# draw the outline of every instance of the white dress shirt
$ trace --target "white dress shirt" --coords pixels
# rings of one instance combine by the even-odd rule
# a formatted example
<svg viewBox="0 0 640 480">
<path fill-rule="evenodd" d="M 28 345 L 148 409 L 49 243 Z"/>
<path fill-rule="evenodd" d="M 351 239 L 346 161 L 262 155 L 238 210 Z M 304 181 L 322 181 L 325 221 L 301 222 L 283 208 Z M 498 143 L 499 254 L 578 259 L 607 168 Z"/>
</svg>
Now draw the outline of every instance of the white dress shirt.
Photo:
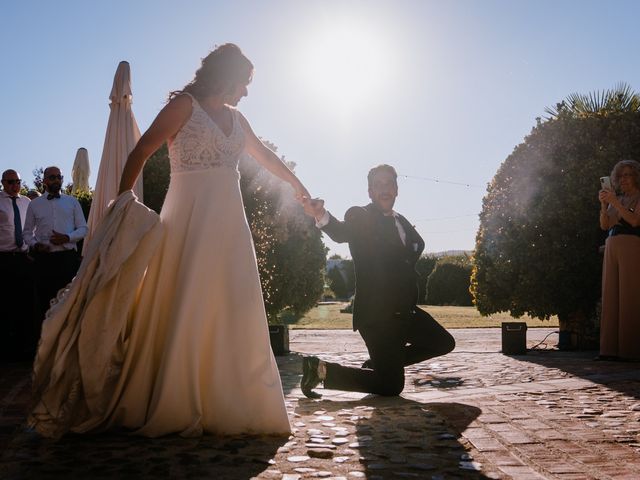
<svg viewBox="0 0 640 480">
<path fill-rule="evenodd" d="M 74 197 L 61 193 L 59 198 L 47 199 L 46 193 L 30 202 L 27 212 L 23 232 L 24 241 L 32 248 L 37 242 L 49 246 L 51 252 L 77 249 L 76 243 L 87 235 L 88 230 L 85 218 L 79 203 Z M 49 241 L 54 230 L 59 233 L 69 235 L 70 242 L 60 245 L 54 245 Z"/>
<path fill-rule="evenodd" d="M 386 216 L 393 216 L 394 218 L 396 227 L 401 240 L 404 245 L 406 245 L 406 233 L 404 228 L 399 220 L 397 212 L 393 211 Z M 329 223 L 330 217 L 329 213 L 326 209 L 324 214 L 321 218 L 316 220 L 316 227 L 321 229 Z"/>
<path fill-rule="evenodd" d="M 25 251 L 29 248 L 26 240 L 23 244 L 21 248 L 18 248 L 15 242 L 14 213 L 12 197 L 4 191 L 0 191 L 0 252 L 14 252 Z M 20 213 L 21 221 L 21 225 L 24 227 L 26 215 L 30 200 L 26 197 L 18 195 L 16 202 Z"/>
</svg>

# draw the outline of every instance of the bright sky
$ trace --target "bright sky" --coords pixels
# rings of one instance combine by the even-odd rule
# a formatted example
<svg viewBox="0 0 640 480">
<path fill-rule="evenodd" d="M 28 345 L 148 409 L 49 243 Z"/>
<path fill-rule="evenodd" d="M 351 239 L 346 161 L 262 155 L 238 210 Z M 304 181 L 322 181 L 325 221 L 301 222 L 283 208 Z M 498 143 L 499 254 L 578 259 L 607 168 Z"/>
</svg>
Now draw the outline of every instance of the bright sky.
<svg viewBox="0 0 640 480">
<path fill-rule="evenodd" d="M 16 168 L 30 184 L 34 167 L 57 164 L 69 180 L 77 148 L 87 147 L 92 167 L 91 184 L 96 180 L 109 111 L 108 99 L 118 61 L 127 60 L 131 64 L 134 114 L 143 132 L 163 106 L 167 93 L 189 83 L 202 57 L 215 45 L 232 41 L 241 47 L 257 68 L 248 96 L 238 105 L 258 134 L 276 144 L 287 159 L 297 162 L 296 172 L 312 194 L 325 199 L 327 208 L 340 219 L 349 206 L 368 204 L 366 172 L 379 163 L 392 163 L 401 176 L 396 210 L 408 217 L 426 240 L 428 252 L 456 249 L 473 249 L 483 195 L 498 167 L 535 125 L 535 118 L 571 93 L 608 89 L 623 80 L 639 90 L 640 3 L 632 0 L 517 0 L 273 1 L 151 0 L 69 1 L 25 0 L 0 4 L 0 90 L 3 94 L 0 122 L 2 145 L 0 169 Z M 348 255 L 347 247 L 326 241 L 332 252 Z"/>
</svg>

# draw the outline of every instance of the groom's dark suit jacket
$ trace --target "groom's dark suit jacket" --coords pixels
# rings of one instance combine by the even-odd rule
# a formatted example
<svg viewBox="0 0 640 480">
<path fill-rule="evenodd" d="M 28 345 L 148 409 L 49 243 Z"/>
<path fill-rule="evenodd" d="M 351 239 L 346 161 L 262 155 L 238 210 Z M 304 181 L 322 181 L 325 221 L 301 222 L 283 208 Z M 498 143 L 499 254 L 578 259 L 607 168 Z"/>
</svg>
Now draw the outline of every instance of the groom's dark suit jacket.
<svg viewBox="0 0 640 480">
<path fill-rule="evenodd" d="M 406 234 L 406 244 L 402 244 L 393 216 L 384 216 L 373 203 L 363 207 L 352 207 L 346 212 L 344 221 L 340 221 L 331 215 L 328 224 L 321 229 L 338 243 L 348 242 L 354 263 L 356 278 L 356 291 L 354 300 L 353 321 L 353 330 L 387 321 L 397 313 L 405 314 L 415 307 L 418 295 L 416 264 L 424 248 L 424 241 L 407 219 L 399 215 L 399 220 Z"/>
</svg>

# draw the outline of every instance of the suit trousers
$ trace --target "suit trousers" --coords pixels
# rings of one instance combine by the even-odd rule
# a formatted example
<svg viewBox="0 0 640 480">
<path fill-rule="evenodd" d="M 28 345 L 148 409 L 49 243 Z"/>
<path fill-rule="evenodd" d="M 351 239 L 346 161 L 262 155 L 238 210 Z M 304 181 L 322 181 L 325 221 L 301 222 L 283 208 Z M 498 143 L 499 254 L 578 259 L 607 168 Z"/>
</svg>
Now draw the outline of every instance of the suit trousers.
<svg viewBox="0 0 640 480">
<path fill-rule="evenodd" d="M 33 336 L 32 332 L 34 319 L 34 291 L 32 265 L 31 259 L 24 252 L 0 252 L 0 269 L 4 275 L 3 286 L 0 290 L 0 303 L 3 307 L 4 312 L 0 321 L 0 360 L 9 361 L 32 360 L 33 346 L 31 340 Z"/>
<path fill-rule="evenodd" d="M 394 396 L 400 394 L 404 388 L 404 367 L 438 356 L 448 353 L 454 349 L 455 342 L 452 336 L 426 312 L 416 307 L 414 311 L 404 315 L 394 314 L 389 318 L 370 325 L 364 325 L 359 330 L 369 352 L 372 368 L 355 368 L 327 362 L 326 377 L 324 381 L 324 388 Z"/>
<path fill-rule="evenodd" d="M 640 237 L 633 235 L 618 235 L 607 238 L 604 257 L 602 284 L 602 306 L 600 340 L 600 355 L 618 356 L 627 359 L 640 359 L 640 246 Z"/>
<path fill-rule="evenodd" d="M 36 312 L 36 323 L 34 329 L 34 340 L 36 346 L 39 339 L 42 322 L 44 320 L 46 312 L 49 308 L 51 300 L 55 298 L 59 290 L 67 286 L 75 276 L 80 265 L 81 258 L 77 251 L 73 250 L 68 250 L 64 251 L 32 254 L 35 260 L 34 267 L 36 278 L 35 282 L 37 298 Z"/>
</svg>

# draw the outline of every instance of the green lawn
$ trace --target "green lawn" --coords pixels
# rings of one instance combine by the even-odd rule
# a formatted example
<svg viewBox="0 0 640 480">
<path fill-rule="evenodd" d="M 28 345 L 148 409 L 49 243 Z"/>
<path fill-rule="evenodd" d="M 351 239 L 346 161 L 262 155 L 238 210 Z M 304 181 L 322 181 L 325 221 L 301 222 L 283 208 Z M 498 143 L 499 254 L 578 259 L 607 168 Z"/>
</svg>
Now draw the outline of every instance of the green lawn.
<svg viewBox="0 0 640 480">
<path fill-rule="evenodd" d="M 425 305 L 421 307 L 427 311 L 446 328 L 467 328 L 500 327 L 502 322 L 525 321 L 528 327 L 558 327 L 558 317 L 553 317 L 547 321 L 523 317 L 516 319 L 505 313 L 497 314 L 486 317 L 482 317 L 474 307 L 438 306 Z M 352 329 L 352 315 L 340 313 L 340 309 L 346 307 L 346 303 L 318 305 L 298 320 L 290 317 L 283 319 L 293 329 Z"/>
</svg>

